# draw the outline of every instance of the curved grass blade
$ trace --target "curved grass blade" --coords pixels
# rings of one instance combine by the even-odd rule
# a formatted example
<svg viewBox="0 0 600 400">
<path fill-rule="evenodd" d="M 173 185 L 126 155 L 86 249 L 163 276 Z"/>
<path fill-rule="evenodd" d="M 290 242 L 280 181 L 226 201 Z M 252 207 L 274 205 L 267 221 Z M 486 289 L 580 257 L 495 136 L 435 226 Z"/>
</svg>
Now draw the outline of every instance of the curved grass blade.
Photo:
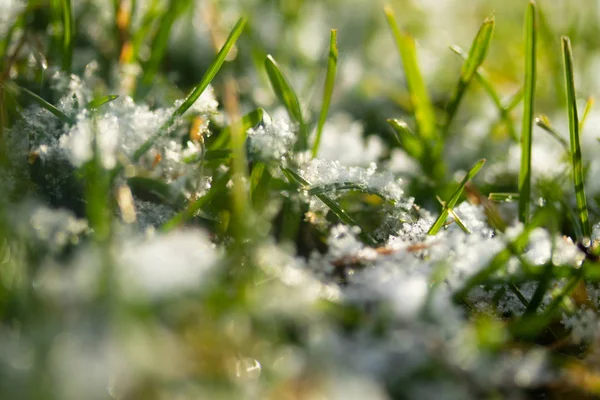
<svg viewBox="0 0 600 400">
<path fill-rule="evenodd" d="M 530 215 L 531 191 L 531 155 L 532 139 L 534 116 L 534 109 L 536 78 L 536 2 L 531 0 L 528 6 L 526 15 L 525 42 L 525 79 L 524 106 L 521 137 L 521 161 L 518 186 L 520 195 L 519 202 L 519 218 L 521 222 L 527 223 Z"/>
<path fill-rule="evenodd" d="M 494 17 L 487 17 L 484 21 L 477 34 L 473 42 L 467 57 L 462 67 L 459 81 L 447 108 L 447 116 L 443 130 L 446 135 L 452 122 L 456 114 L 461 101 L 471 81 L 476 74 L 478 69 L 484 61 L 489 49 L 494 32 L 495 22 Z"/>
<path fill-rule="evenodd" d="M 412 157 L 417 160 L 421 160 L 425 152 L 424 145 L 405 122 L 397 119 L 388 119 L 387 123 L 393 128 L 394 136 L 399 145 Z"/>
<path fill-rule="evenodd" d="M 258 125 L 263 119 L 265 113 L 263 109 L 259 108 L 259 109 L 254 110 L 242 117 L 241 124 L 241 128 L 244 133 L 249 129 L 254 127 Z M 210 144 L 209 147 L 211 150 L 215 150 L 224 148 L 229 146 L 231 130 L 231 126 L 227 126 L 221 131 L 215 141 Z"/>
<path fill-rule="evenodd" d="M 265 67 L 269 80 L 274 91 L 279 100 L 283 103 L 291 119 L 295 121 L 299 124 L 299 133 L 296 144 L 296 150 L 304 150 L 308 148 L 308 141 L 305 122 L 303 118 L 300 104 L 297 95 L 281 71 L 277 63 L 271 55 L 267 55 L 265 62 Z"/>
<path fill-rule="evenodd" d="M 338 218 L 342 222 L 350 226 L 358 226 L 357 222 L 352 219 L 335 201 L 325 194 L 315 194 L 315 196 L 323 202 Z M 303 178 L 296 172 L 289 168 L 281 167 L 281 170 L 291 183 L 298 185 L 302 188 L 306 188 L 311 186 L 311 184 Z M 377 243 L 371 235 L 361 230 L 361 238 L 370 245 L 374 245 Z"/>
<path fill-rule="evenodd" d="M 461 182 L 458 187 L 442 210 L 439 217 L 428 231 L 428 235 L 436 235 L 439 231 L 445 224 L 451 209 L 455 207 L 463 191 L 466 184 L 476 176 L 485 163 L 486 159 L 482 159 L 476 163 L 466 175 Z"/>
<path fill-rule="evenodd" d="M 222 66 L 228 54 L 235 44 L 242 32 L 246 23 L 246 18 L 242 17 L 237 22 L 223 46 L 218 53 L 215 59 L 202 78 L 200 82 L 191 92 L 177 109 L 173 113 L 168 120 L 164 123 L 156 134 L 150 138 L 134 152 L 133 160 L 136 161 L 151 148 L 157 138 L 167 133 L 177 119 L 183 115 L 194 103 L 198 99 L 214 78 Z"/>
<path fill-rule="evenodd" d="M 73 54 L 73 41 L 75 33 L 74 30 L 74 17 L 73 19 L 71 0 L 62 0 L 61 3 L 62 8 L 63 26 L 63 44 L 62 42 L 63 50 L 63 56 L 62 67 L 64 71 L 69 72 L 71 71 L 72 58 Z"/>
<path fill-rule="evenodd" d="M 87 109 L 90 110 L 98 108 L 103 105 L 115 100 L 120 96 L 117 95 L 107 95 L 95 99 L 89 102 L 86 106 Z"/>
<path fill-rule="evenodd" d="M 65 123 L 71 125 L 75 124 L 75 120 L 64 113 L 53 105 L 48 102 L 38 95 L 27 89 L 23 87 L 17 87 L 19 91 L 23 93 L 28 97 L 35 102 L 40 106 L 53 114 Z"/>
<path fill-rule="evenodd" d="M 567 98 L 567 104 L 569 120 L 570 142 L 570 149 L 573 172 L 573 179 L 577 205 L 577 211 L 581 224 L 584 237 L 590 237 L 591 231 L 586 197 L 584 183 L 584 175 L 580 142 L 579 125 L 575 91 L 572 50 L 570 41 L 568 37 L 562 37 L 562 48 L 564 60 L 565 83 Z"/>
<path fill-rule="evenodd" d="M 413 37 L 401 31 L 398 26 L 393 12 L 390 7 L 386 7 L 384 10 L 389 25 L 392 31 L 402 61 L 410 98 L 418 128 L 418 132 L 421 138 L 427 141 L 433 141 L 437 139 L 436 118 L 433 106 L 430 99 L 418 65 L 415 42 Z"/>
<path fill-rule="evenodd" d="M 337 40 L 337 30 L 333 29 L 332 28 L 330 36 L 330 43 L 328 63 L 325 82 L 324 86 L 323 101 L 318 123 L 317 128 L 315 141 L 312 150 L 312 158 L 316 157 L 319 149 L 323 129 L 327 116 L 334 87 L 337 68 L 338 55 Z"/>
</svg>

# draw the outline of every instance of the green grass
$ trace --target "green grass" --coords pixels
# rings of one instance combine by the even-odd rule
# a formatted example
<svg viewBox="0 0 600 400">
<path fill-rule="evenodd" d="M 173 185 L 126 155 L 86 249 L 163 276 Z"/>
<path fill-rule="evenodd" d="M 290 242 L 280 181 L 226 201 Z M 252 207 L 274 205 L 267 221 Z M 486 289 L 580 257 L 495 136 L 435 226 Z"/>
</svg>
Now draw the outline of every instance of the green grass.
<svg viewBox="0 0 600 400">
<path fill-rule="evenodd" d="M 124 1 L 76 3 L 64 0 L 33 0 L 17 10 L 6 27 L 0 18 L 0 305 L 0 375 L 0 398 L 90 398 L 110 396 L 122 398 L 239 398 L 248 392 L 259 398 L 329 397 L 357 386 L 366 397 L 404 398 L 439 387 L 472 398 L 598 396 L 597 376 L 589 357 L 598 352 L 600 241 L 592 236 L 600 219 L 600 193 L 593 183 L 599 143 L 582 139 L 583 128 L 597 137 L 597 111 L 588 92 L 598 85 L 592 73 L 600 43 L 592 6 L 564 4 L 483 0 L 465 14 L 461 2 L 429 6 L 412 2 L 392 2 L 383 12 L 370 2 L 329 1 L 325 7 L 315 0 L 280 2 L 258 0 L 247 6 L 230 2 Z M 454 44 L 448 53 L 443 21 L 476 33 L 467 52 Z M 521 372 L 542 356 L 550 361 L 540 368 L 544 381 Z M 562 54 L 558 52 L 559 29 L 573 37 L 577 69 L 568 36 L 562 38 Z M 107 169 L 105 155 L 113 155 L 115 169 Z M 198 103 L 216 93 L 204 112 Z M 402 357 L 391 351 L 402 337 Z M 508 357 L 517 372 L 505 369 Z M 161 363 L 167 354 L 177 362 Z"/>
<path fill-rule="evenodd" d="M 531 202 L 531 161 L 531 152 L 533 137 L 533 128 L 535 108 L 536 72 L 536 38 L 537 34 L 536 17 L 536 2 L 530 1 L 527 10 L 525 24 L 525 73 L 524 96 L 524 103 L 521 136 L 521 162 L 519 176 L 519 219 L 525 223 L 529 222 Z"/>
<path fill-rule="evenodd" d="M 450 198 L 447 203 L 443 204 L 443 208 L 440 215 L 431 227 L 427 233 L 430 235 L 436 235 L 439 231 L 444 225 L 448 216 L 451 211 L 456 205 L 461 196 L 466 184 L 474 178 L 484 165 L 486 161 L 484 158 L 475 164 L 468 172 L 462 180 L 457 188 Z"/>
<path fill-rule="evenodd" d="M 333 29 L 331 31 L 329 52 L 326 77 L 324 85 L 323 97 L 321 109 L 317 126 L 316 135 L 312 150 L 312 154 L 313 158 L 317 156 L 321 140 L 322 133 L 329 109 L 334 88 L 337 69 L 338 56 L 337 37 L 337 30 Z"/>
<path fill-rule="evenodd" d="M 570 151 L 573 173 L 573 181 L 576 198 L 577 208 L 577 212 L 582 231 L 584 236 L 589 238 L 591 234 L 588 209 L 584 183 L 584 175 L 579 131 L 580 125 L 577 109 L 577 103 L 574 80 L 573 63 L 573 58 L 570 41 L 568 37 L 562 37 L 562 49 L 564 60 L 564 66 L 565 82 L 567 98 L 567 108 L 569 120 L 570 144 Z"/>
</svg>

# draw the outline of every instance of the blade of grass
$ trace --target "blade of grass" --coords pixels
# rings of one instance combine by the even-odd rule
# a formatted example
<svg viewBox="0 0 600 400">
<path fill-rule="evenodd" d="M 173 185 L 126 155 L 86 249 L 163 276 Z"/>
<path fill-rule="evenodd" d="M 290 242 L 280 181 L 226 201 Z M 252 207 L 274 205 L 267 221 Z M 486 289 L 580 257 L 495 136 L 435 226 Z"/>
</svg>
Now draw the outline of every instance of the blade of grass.
<svg viewBox="0 0 600 400">
<path fill-rule="evenodd" d="M 410 98 L 418 128 L 419 135 L 426 141 L 433 141 L 437 139 L 436 118 L 433 106 L 428 95 L 420 70 L 418 66 L 415 41 L 413 37 L 401 31 L 398 26 L 393 12 L 390 7 L 386 7 L 384 10 L 388 23 L 392 31 L 402 62 Z"/>
<path fill-rule="evenodd" d="M 388 119 L 387 122 L 392 128 L 394 133 L 394 137 L 399 145 L 413 158 L 420 161 L 425 153 L 424 145 L 405 122 L 397 119 Z"/>
<path fill-rule="evenodd" d="M 258 125 L 263 119 L 264 114 L 265 114 L 264 110 L 259 108 L 259 109 L 254 110 L 244 116 L 241 121 L 242 129 L 244 133 L 249 129 L 254 127 Z M 210 144 L 209 147 L 211 150 L 215 150 L 224 148 L 230 146 L 230 141 L 231 127 L 227 126 L 220 132 L 215 141 Z"/>
<path fill-rule="evenodd" d="M 489 197 L 488 195 L 489 200 L 500 202 L 511 202 L 519 199 L 519 193 L 505 193 L 500 192 L 496 193 L 489 193 Z"/>
<path fill-rule="evenodd" d="M 71 125 L 75 124 L 75 120 L 68 116 L 60 110 L 53 105 L 48 102 L 38 95 L 27 89 L 23 87 L 17 87 L 17 90 L 24 94 L 33 101 L 35 102 L 43 108 L 47 110 L 53 114 L 65 123 Z"/>
<path fill-rule="evenodd" d="M 465 92 L 473 78 L 476 74 L 478 69 L 484 61 L 489 49 L 494 32 L 495 22 L 494 17 L 489 17 L 484 20 L 471 46 L 470 50 L 462 67 L 460 78 L 453 95 L 447 107 L 447 115 L 443 130 L 444 134 L 447 135 L 451 124 L 455 117 L 459 106 Z"/>
<path fill-rule="evenodd" d="M 587 100 L 583 115 L 580 121 L 579 126 L 579 130 L 583 132 L 583 128 L 588 117 L 594 104 L 594 99 L 590 96 Z"/>
<path fill-rule="evenodd" d="M 318 122 L 315 141 L 312 150 L 312 158 L 316 157 L 319 149 L 323 129 L 327 116 L 331 100 L 334 87 L 337 68 L 338 55 L 337 40 L 337 30 L 333 29 L 332 28 L 330 36 L 330 43 L 328 63 L 324 87 L 322 107 Z"/>
<path fill-rule="evenodd" d="M 350 226 L 359 226 L 335 201 L 325 194 L 315 194 L 315 196 L 323 202 L 333 213 L 342 222 Z M 307 188 L 312 185 L 296 172 L 289 168 L 284 167 L 280 167 L 281 170 L 291 183 L 297 185 L 301 188 Z M 375 245 L 376 241 L 367 233 L 361 230 L 361 238 L 371 245 Z"/>
<path fill-rule="evenodd" d="M 475 164 L 465 176 L 461 182 L 460 182 L 459 186 L 453 194 L 450 199 L 443 208 L 438 218 L 429 230 L 427 235 L 436 235 L 439 231 L 444 225 L 449 214 L 449 210 L 454 208 L 460 197 L 463 191 L 466 184 L 476 176 L 485 163 L 486 159 L 482 159 Z"/>
<path fill-rule="evenodd" d="M 70 73 L 71 69 L 73 50 L 73 42 L 75 33 L 74 30 L 74 17 L 73 19 L 71 0 L 62 0 L 61 3 L 62 8 L 63 26 L 63 56 L 62 67 L 64 71 Z"/>
<path fill-rule="evenodd" d="M 561 145 L 568 154 L 569 151 L 569 145 L 566 140 L 562 138 L 554 128 L 551 123 L 549 119 L 546 115 L 541 115 L 535 119 L 536 125 L 541 128 L 561 144 Z"/>
<path fill-rule="evenodd" d="M 490 98 L 496 107 L 500 115 L 500 117 L 508 129 L 510 137 L 514 140 L 518 140 L 515 130 L 513 122 L 510 116 L 510 111 L 511 107 L 507 107 L 503 106 L 501 99 L 491 83 L 485 75 L 485 74 L 481 72 L 479 67 L 479 69 L 475 71 L 475 78 Z M 467 54 L 458 46 L 454 45 L 449 48 L 464 60 L 467 60 Z M 519 97 L 520 102 L 521 97 Z"/>
<path fill-rule="evenodd" d="M 536 5 L 535 1 L 531 0 L 527 8 L 525 28 L 525 79 L 524 106 L 521 137 L 521 162 L 519 174 L 519 220 L 524 223 L 528 223 L 530 214 L 531 192 L 531 155 L 532 139 L 534 116 L 534 109 L 536 78 Z"/>
<path fill-rule="evenodd" d="M 165 123 L 161 127 L 158 132 L 149 139 L 134 152 L 133 161 L 138 161 L 153 145 L 157 138 L 167 133 L 174 124 L 178 118 L 182 116 L 194 103 L 198 99 L 214 78 L 222 66 L 228 54 L 235 44 L 242 32 L 246 23 L 246 18 L 242 17 L 237 22 L 223 46 L 217 54 L 215 59 L 209 68 L 203 76 L 200 82 L 190 93 L 183 102 L 173 113 Z"/>
<path fill-rule="evenodd" d="M 572 162 L 573 174 L 573 180 L 576 197 L 578 215 L 580 220 L 584 237 L 590 237 L 591 231 L 586 197 L 584 183 L 584 175 L 580 142 L 579 125 L 575 91 L 572 50 L 570 41 L 568 37 L 562 37 L 562 48 L 564 59 L 565 84 L 567 97 L 567 104 L 569 120 L 570 142 L 570 150 Z"/>
<path fill-rule="evenodd" d="M 308 142 L 306 125 L 304 121 L 299 101 L 295 91 L 293 89 L 281 71 L 276 61 L 271 55 L 267 55 L 265 62 L 265 67 L 269 80 L 274 91 L 279 100 L 283 103 L 291 119 L 299 124 L 299 133 L 295 147 L 298 150 L 306 150 L 308 147 Z"/>
<path fill-rule="evenodd" d="M 107 95 L 95 99 L 89 102 L 86 106 L 87 109 L 90 110 L 98 108 L 103 105 L 115 100 L 120 96 L 117 95 Z"/>
</svg>

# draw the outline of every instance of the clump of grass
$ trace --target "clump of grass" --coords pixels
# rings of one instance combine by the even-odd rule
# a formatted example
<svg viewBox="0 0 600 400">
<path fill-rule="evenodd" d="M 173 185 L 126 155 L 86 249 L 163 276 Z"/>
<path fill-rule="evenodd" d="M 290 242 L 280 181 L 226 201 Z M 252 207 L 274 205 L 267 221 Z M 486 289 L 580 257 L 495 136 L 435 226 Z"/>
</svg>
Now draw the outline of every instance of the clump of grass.
<svg viewBox="0 0 600 400">
<path fill-rule="evenodd" d="M 425 12 L 407 4 L 398 20 L 390 6 L 381 13 L 362 12 L 369 2 L 332 2 L 320 10 L 313 2 L 255 2 L 246 9 L 229 2 L 113 1 L 108 20 L 100 18 L 103 2 L 10 2 L 0 20 L 0 194 L 0 373 L 7 378 L 0 387 L 1 398 L 93 398 L 111 396 L 123 398 L 238 398 L 248 393 L 260 398 L 348 398 L 416 398 L 451 393 L 461 398 L 600 394 L 594 382 L 594 360 L 600 328 L 598 209 L 599 191 L 591 180 L 599 165 L 595 158 L 583 163 L 582 147 L 593 146 L 581 134 L 584 123 L 592 131 L 597 115 L 589 98 L 579 119 L 571 42 L 562 37 L 564 76 L 554 76 L 556 62 L 539 43 L 553 43 L 553 4 L 527 2 L 525 22 L 525 84 L 509 58 L 522 48 L 509 19 L 459 17 L 476 33 L 467 53 L 457 45 L 450 47 L 464 62 L 455 71 L 439 51 L 439 22 L 452 17 L 453 9 L 436 5 Z M 390 31 L 400 57 L 403 85 L 393 83 L 380 38 Z M 558 78 L 565 80 L 566 104 L 546 85 Z M 581 29 L 577 39 L 599 48 L 594 35 Z M 321 17 L 340 28 L 317 33 Z M 588 69 L 596 59 L 583 53 L 577 60 Z M 498 4 L 482 1 L 484 16 Z M 532 136 L 534 123 L 550 135 Z M 523 14 L 522 3 L 512 11 L 507 1 L 506 13 Z M 424 64 L 422 60 L 441 59 L 442 66 Z M 467 170 L 458 183 L 452 172 Z M 569 142 L 561 130 L 568 120 Z M 520 144 L 515 124 L 522 123 Z M 523 100 L 523 115 L 514 115 Z M 348 7 L 357 8 L 346 20 Z"/>
</svg>

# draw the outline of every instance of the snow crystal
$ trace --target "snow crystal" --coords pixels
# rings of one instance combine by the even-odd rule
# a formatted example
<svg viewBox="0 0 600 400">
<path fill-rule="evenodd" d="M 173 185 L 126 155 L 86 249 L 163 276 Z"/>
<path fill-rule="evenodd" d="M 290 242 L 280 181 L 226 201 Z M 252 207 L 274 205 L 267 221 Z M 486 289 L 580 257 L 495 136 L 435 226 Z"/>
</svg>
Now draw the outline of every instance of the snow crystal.
<svg viewBox="0 0 600 400">
<path fill-rule="evenodd" d="M 282 114 L 274 117 L 273 119 L 266 117 L 263 125 L 248 130 L 248 147 L 250 155 L 264 161 L 272 161 L 279 160 L 286 156 L 293 146 L 296 139 L 295 126 L 291 122 L 287 116 Z"/>
<path fill-rule="evenodd" d="M 575 311 L 572 315 L 563 315 L 562 322 L 565 327 L 566 328 L 571 330 L 571 338 L 575 344 L 579 344 L 583 342 L 588 342 L 594 339 L 598 336 L 600 325 L 600 321 L 596 312 L 591 309 L 585 307 Z"/>
</svg>

